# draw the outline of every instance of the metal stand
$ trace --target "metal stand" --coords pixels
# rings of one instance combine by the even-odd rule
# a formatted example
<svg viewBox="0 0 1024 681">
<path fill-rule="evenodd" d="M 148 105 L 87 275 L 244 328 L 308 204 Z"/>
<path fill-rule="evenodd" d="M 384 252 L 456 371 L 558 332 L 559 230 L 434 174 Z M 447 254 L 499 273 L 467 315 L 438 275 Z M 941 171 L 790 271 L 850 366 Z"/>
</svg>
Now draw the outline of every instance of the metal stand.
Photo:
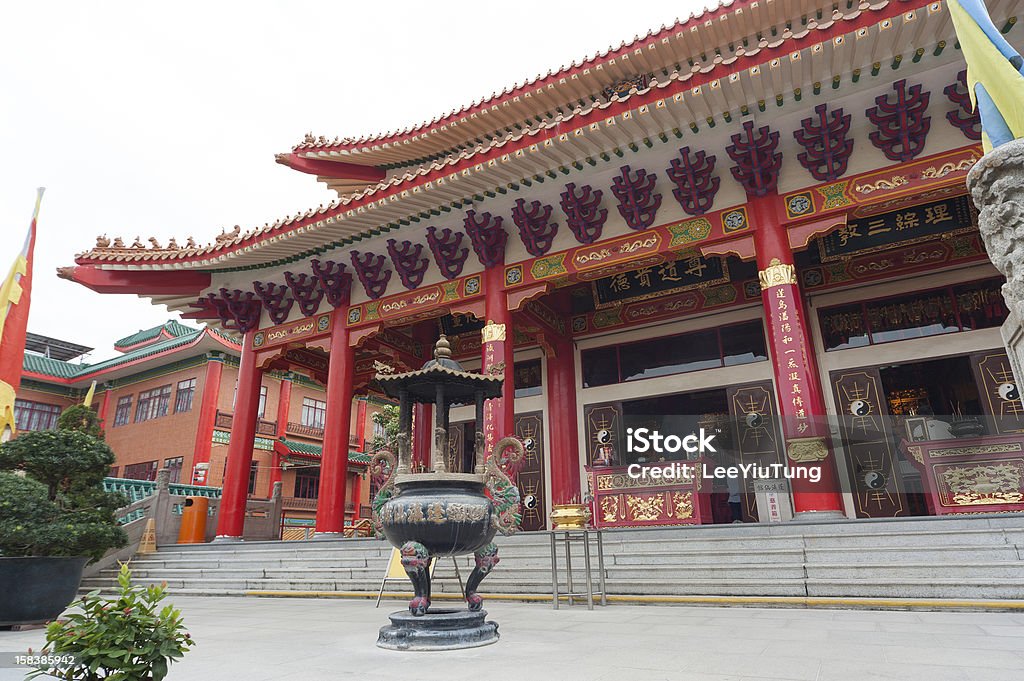
<svg viewBox="0 0 1024 681">
<path fill-rule="evenodd" d="M 594 606 L 594 595 L 600 596 L 600 605 L 607 606 L 602 531 L 594 529 L 582 529 L 580 530 L 553 530 L 550 536 L 553 609 L 559 609 L 559 596 L 566 596 L 570 606 L 574 605 L 574 599 L 585 597 L 588 609 L 592 610 Z M 583 547 L 586 587 L 586 592 L 575 592 L 573 584 L 572 553 L 571 547 L 574 542 L 581 542 Z M 567 592 L 559 594 L 557 543 L 562 543 L 564 547 L 567 582 Z M 590 535 L 595 535 L 597 540 L 598 573 L 599 591 L 595 592 L 593 588 L 592 565 L 590 550 Z"/>
</svg>

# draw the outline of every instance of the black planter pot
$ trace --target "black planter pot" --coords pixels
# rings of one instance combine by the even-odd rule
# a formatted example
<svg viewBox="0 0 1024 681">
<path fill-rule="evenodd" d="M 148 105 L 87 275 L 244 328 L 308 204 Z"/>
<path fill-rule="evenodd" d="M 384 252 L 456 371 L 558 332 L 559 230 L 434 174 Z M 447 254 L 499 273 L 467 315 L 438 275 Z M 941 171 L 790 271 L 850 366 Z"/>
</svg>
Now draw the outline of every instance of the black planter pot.
<svg viewBox="0 0 1024 681">
<path fill-rule="evenodd" d="M 80 584 L 84 567 L 88 561 L 88 557 L 0 557 L 0 613 L 0 627 L 21 624 L 44 623 L 58 617 L 75 598 Z"/>
</svg>

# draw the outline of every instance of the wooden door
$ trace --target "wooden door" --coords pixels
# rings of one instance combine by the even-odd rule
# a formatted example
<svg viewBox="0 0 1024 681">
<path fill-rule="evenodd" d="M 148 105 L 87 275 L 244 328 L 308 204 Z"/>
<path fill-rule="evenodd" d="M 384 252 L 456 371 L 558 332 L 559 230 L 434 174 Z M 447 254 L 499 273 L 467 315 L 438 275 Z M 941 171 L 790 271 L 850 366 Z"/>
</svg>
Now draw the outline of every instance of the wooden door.
<svg viewBox="0 0 1024 681">
<path fill-rule="evenodd" d="M 784 445 L 780 432 L 772 381 L 764 381 L 758 383 L 727 387 L 727 395 L 732 433 L 731 452 L 735 461 L 723 463 L 742 465 L 751 463 L 762 465 L 784 462 Z M 759 521 L 755 496 L 749 488 L 743 495 L 743 512 L 745 521 L 755 522 Z"/>
<path fill-rule="evenodd" d="M 523 515 L 521 529 L 525 531 L 545 530 L 548 516 L 544 478 L 544 444 L 542 411 L 515 415 L 515 434 L 523 442 L 526 452 L 525 458 L 519 469 L 516 480 L 523 506 Z"/>
<path fill-rule="evenodd" d="M 909 515 L 893 439 L 892 424 L 878 369 L 874 367 L 833 371 L 829 377 L 834 393 L 846 462 L 849 471 L 857 516 L 863 518 L 895 517 Z"/>
<path fill-rule="evenodd" d="M 594 465 L 595 460 L 606 459 L 614 466 L 622 465 L 625 442 L 623 427 L 622 407 L 620 402 L 607 403 L 588 405 L 584 407 L 584 416 L 585 420 L 587 461 L 588 465 Z"/>
<path fill-rule="evenodd" d="M 989 417 L 990 431 L 997 435 L 1007 435 L 1024 433 L 1024 408 L 1016 379 L 1005 351 L 995 349 L 971 355 L 970 361 L 978 389 L 983 415 Z"/>
</svg>

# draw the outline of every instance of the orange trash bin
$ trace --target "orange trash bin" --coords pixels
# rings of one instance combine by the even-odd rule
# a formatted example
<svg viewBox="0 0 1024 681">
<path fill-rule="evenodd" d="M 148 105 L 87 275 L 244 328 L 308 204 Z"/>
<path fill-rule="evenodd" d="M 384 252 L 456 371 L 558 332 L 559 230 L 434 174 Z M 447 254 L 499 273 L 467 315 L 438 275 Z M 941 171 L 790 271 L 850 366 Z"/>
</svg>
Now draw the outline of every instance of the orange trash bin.
<svg viewBox="0 0 1024 681">
<path fill-rule="evenodd" d="M 178 537 L 178 544 L 192 544 L 205 543 L 206 526 L 209 508 L 209 501 L 208 497 L 190 496 L 185 499 L 182 511 L 182 519 Z"/>
</svg>

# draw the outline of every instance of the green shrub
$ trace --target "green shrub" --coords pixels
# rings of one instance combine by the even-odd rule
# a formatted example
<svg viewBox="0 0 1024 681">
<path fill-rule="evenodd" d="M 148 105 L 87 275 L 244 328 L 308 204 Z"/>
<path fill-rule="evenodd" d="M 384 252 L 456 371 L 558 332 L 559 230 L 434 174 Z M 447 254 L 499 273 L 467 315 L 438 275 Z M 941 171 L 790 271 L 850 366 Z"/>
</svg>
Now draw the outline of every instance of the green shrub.
<svg viewBox="0 0 1024 681">
<path fill-rule="evenodd" d="M 91 592 L 71 606 L 77 609 L 63 619 L 50 623 L 47 628 L 47 644 L 42 653 L 58 656 L 68 653 L 75 656 L 76 662 L 67 667 L 38 669 L 27 677 L 32 678 L 48 674 L 60 679 L 79 681 L 117 680 L 130 681 L 149 679 L 160 681 L 167 675 L 169 664 L 181 658 L 194 643 L 184 627 L 180 612 L 169 605 L 161 607 L 166 586 L 132 586 L 128 564 L 122 564 L 118 578 L 119 592 L 117 597 L 109 599 L 100 597 L 98 591 Z"/>
<path fill-rule="evenodd" d="M 77 404 L 63 410 L 58 418 L 57 425 L 57 430 L 70 430 L 82 432 L 99 439 L 103 440 L 102 422 L 97 413 L 83 404 Z"/>
<path fill-rule="evenodd" d="M 0 474 L 0 556 L 69 556 L 84 555 L 96 559 L 112 548 L 124 546 L 128 540 L 117 522 L 116 510 L 129 502 L 124 495 L 107 493 L 103 489 L 103 480 L 114 460 L 114 453 L 104 442 L 85 432 L 75 429 L 84 422 L 76 416 L 67 422 L 68 429 L 28 432 L 0 445 L 0 471 L 15 471 L 26 477 L 7 472 Z"/>
</svg>

